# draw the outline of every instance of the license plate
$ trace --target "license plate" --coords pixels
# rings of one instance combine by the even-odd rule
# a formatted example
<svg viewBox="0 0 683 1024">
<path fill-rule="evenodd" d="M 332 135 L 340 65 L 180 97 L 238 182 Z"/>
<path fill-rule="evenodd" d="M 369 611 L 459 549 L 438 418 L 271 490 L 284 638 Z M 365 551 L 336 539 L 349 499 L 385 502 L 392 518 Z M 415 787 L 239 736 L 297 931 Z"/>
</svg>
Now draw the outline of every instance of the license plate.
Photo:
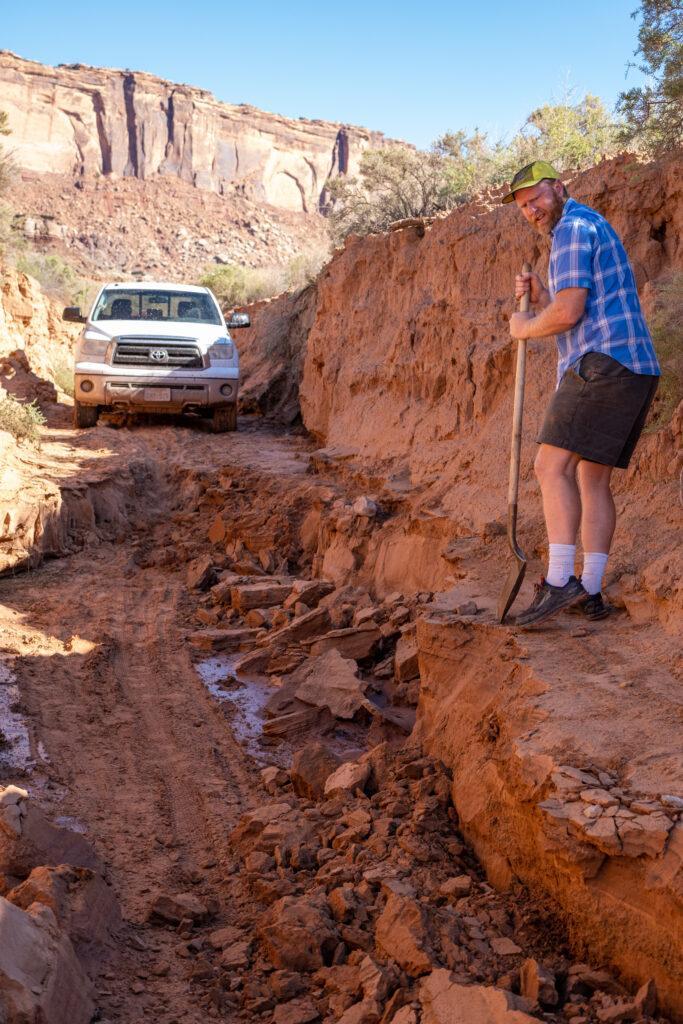
<svg viewBox="0 0 683 1024">
<path fill-rule="evenodd" d="M 144 388 L 144 400 L 148 402 L 171 402 L 171 388 Z"/>
</svg>

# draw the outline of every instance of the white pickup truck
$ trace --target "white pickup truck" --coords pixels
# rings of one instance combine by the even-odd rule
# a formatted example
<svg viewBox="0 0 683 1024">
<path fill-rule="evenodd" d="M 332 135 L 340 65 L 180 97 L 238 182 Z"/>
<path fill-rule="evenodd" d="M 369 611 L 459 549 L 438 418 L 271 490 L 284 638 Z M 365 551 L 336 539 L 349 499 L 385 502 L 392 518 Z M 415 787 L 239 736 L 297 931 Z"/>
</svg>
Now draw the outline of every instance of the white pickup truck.
<svg viewBox="0 0 683 1024">
<path fill-rule="evenodd" d="M 93 427 L 102 409 L 156 412 L 194 412 L 211 416 L 214 433 L 235 430 L 237 425 L 237 399 L 239 383 L 239 356 L 229 329 L 251 326 L 246 314 L 233 314 L 227 324 L 213 294 L 207 288 L 160 282 L 108 283 L 101 289 L 87 319 L 78 307 L 67 307 L 62 315 L 65 321 L 85 324 L 75 349 L 74 420 L 77 427 Z"/>
</svg>

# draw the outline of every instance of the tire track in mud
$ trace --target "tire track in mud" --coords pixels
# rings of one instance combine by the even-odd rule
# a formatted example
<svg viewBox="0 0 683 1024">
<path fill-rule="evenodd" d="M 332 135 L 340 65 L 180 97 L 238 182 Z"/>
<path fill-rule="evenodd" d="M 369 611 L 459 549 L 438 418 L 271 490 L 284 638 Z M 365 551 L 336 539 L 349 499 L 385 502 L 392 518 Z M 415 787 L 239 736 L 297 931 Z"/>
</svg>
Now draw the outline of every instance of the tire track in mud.
<svg viewBox="0 0 683 1024">
<path fill-rule="evenodd" d="M 174 568 L 142 567 L 131 573 L 130 541 L 125 545 L 104 545 L 48 565 L 28 578 L 3 581 L 2 588 L 32 630 L 31 652 L 16 664 L 21 690 L 37 733 L 44 737 L 56 777 L 68 782 L 67 811 L 87 824 L 89 834 L 110 866 L 126 917 L 140 921 L 146 916 L 150 889 L 195 882 L 202 865 L 231 865 L 227 837 L 243 810 L 253 803 L 253 768 L 233 735 L 219 707 L 213 704 L 194 667 L 185 640 L 184 581 Z M 135 537 L 149 551 L 169 547 L 164 488 L 144 500 L 157 525 L 139 530 Z"/>
</svg>

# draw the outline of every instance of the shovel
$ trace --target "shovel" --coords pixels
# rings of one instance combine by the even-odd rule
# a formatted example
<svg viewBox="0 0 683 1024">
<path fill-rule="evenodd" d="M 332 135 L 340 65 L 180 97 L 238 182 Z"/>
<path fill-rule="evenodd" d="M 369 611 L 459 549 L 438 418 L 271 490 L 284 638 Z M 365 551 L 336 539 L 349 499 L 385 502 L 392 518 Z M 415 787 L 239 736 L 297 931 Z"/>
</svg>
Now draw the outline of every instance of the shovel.
<svg viewBox="0 0 683 1024">
<path fill-rule="evenodd" d="M 518 340 L 513 415 L 508 496 L 508 513 L 507 536 L 514 560 L 509 572 L 499 599 L 498 608 L 499 621 L 503 622 L 518 593 L 524 578 L 527 562 L 526 556 L 519 546 L 516 533 L 517 525 L 520 460 L 525 379 L 526 351 L 526 340 Z M 527 291 L 519 301 L 519 312 L 527 312 L 529 308 L 529 292 Z M 531 272 L 531 265 L 525 262 L 522 269 L 525 274 Z"/>
</svg>

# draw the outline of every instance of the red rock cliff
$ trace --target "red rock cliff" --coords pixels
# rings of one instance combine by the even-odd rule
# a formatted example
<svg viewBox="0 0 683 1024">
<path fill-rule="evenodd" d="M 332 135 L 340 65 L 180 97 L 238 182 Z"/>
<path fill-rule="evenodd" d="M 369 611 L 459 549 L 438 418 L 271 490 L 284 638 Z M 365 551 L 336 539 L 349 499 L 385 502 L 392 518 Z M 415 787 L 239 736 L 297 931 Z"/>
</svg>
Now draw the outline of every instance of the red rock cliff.
<svg viewBox="0 0 683 1024">
<path fill-rule="evenodd" d="M 23 59 L 7 51 L 0 51 L 0 90 L 3 108 L 9 115 L 14 156 L 21 168 L 42 173 L 119 175 L 147 179 L 157 175 L 174 176 L 201 188 L 221 193 L 237 188 L 243 196 L 289 210 L 311 212 L 318 210 L 328 178 L 355 168 L 363 148 L 385 145 L 384 135 L 357 127 L 317 120 L 289 119 L 248 106 L 220 103 L 206 90 L 169 82 L 145 73 L 71 65 L 54 68 Z"/>
</svg>

